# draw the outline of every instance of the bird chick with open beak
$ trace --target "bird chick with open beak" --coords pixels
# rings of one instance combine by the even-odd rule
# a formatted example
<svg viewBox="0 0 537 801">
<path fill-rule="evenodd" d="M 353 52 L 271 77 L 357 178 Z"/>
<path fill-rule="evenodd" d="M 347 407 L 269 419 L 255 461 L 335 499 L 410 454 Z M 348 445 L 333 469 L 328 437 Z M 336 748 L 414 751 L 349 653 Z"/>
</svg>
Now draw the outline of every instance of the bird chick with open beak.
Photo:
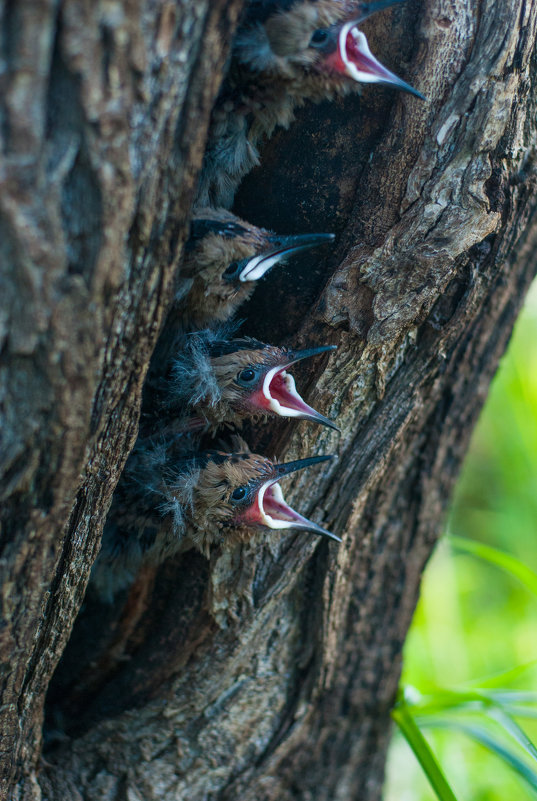
<svg viewBox="0 0 537 801">
<path fill-rule="evenodd" d="M 109 597 L 131 581 L 141 564 L 159 564 L 169 556 L 195 547 L 208 557 L 213 546 L 227 547 L 250 540 L 257 530 L 276 531 L 300 529 L 340 542 L 339 537 L 298 513 L 286 503 L 279 482 L 291 473 L 331 459 L 333 456 L 317 456 L 281 464 L 251 452 L 239 437 L 233 437 L 234 452 L 214 451 L 185 455 L 173 440 L 161 445 L 139 442 L 129 460 L 115 495 L 104 533 L 101 552 L 95 566 L 92 579 L 94 588 L 103 597 Z"/>
<path fill-rule="evenodd" d="M 222 338 L 219 331 L 204 330 L 189 335 L 181 352 L 174 361 L 167 390 L 166 415 L 171 412 L 176 422 L 175 431 L 187 430 L 191 431 L 205 427 L 216 429 L 224 423 L 240 427 L 245 419 L 261 417 L 278 417 L 310 420 L 337 430 L 336 425 L 306 403 L 297 391 L 294 379 L 289 369 L 298 362 L 336 349 L 336 346 L 324 346 L 302 350 L 294 350 L 268 345 L 248 337 L 232 339 Z"/>
<path fill-rule="evenodd" d="M 423 99 L 423 95 L 382 65 L 370 50 L 367 39 L 358 26 L 371 15 L 404 0 L 377 0 L 373 2 L 357 2 L 353 0 L 251 0 L 246 7 L 245 14 L 235 37 L 229 70 L 214 108 L 208 144 L 198 190 L 198 202 L 205 205 L 231 206 L 236 188 L 242 179 L 258 162 L 258 145 L 265 138 L 270 137 L 277 125 L 288 127 L 294 116 L 294 109 L 308 100 L 315 102 L 356 91 L 365 83 L 384 84 L 410 93 Z"/>
</svg>

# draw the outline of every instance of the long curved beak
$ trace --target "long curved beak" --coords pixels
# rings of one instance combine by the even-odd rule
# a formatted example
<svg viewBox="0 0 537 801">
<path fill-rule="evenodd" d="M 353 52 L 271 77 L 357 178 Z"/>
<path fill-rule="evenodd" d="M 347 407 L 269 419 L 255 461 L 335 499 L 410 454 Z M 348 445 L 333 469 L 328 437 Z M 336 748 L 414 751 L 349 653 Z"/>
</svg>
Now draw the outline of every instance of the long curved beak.
<svg viewBox="0 0 537 801">
<path fill-rule="evenodd" d="M 359 23 L 376 11 L 389 6 L 394 3 L 380 2 L 373 4 L 366 4 L 369 8 L 368 12 L 342 25 L 339 32 L 337 52 L 329 57 L 328 62 L 334 70 L 343 74 L 358 82 L 365 83 L 377 83 L 386 84 L 411 94 L 421 99 L 426 100 L 424 95 L 382 65 L 371 52 L 365 35 L 358 27 Z"/>
<path fill-rule="evenodd" d="M 289 351 L 290 360 L 288 365 L 294 364 L 302 360 L 307 359 L 326 352 L 337 350 L 337 345 L 328 345 L 326 346 L 319 346 L 315 348 L 305 349 L 294 351 Z"/>
<path fill-rule="evenodd" d="M 316 464 L 332 460 L 336 457 L 333 455 L 319 455 L 317 456 L 309 457 L 284 463 L 274 465 L 274 479 L 270 480 L 280 480 L 282 477 Z"/>
<path fill-rule="evenodd" d="M 281 530 L 295 528 L 307 530 L 340 543 L 341 538 L 299 514 L 286 503 L 279 483 L 280 479 L 296 471 L 336 458 L 331 455 L 321 455 L 274 465 L 270 475 L 260 482 L 253 502 L 235 518 L 235 524 L 260 526 L 274 530 Z"/>
<path fill-rule="evenodd" d="M 301 515 L 293 509 L 285 502 L 283 494 L 278 482 L 281 478 L 299 470 L 333 459 L 334 455 L 321 455 L 274 465 L 274 476 L 263 484 L 258 493 L 257 502 L 262 524 L 272 529 L 278 529 L 297 528 L 309 531 L 341 543 L 341 538 Z"/>
<path fill-rule="evenodd" d="M 280 485 L 277 483 L 267 486 L 263 494 L 262 500 L 263 512 L 265 517 L 265 521 L 270 520 L 269 527 L 274 529 L 295 528 L 306 530 L 335 541 L 341 542 L 341 538 L 301 515 L 289 506 L 285 501 Z"/>
<path fill-rule="evenodd" d="M 272 247 L 248 260 L 241 272 L 239 278 L 240 282 L 257 281 L 276 264 L 281 262 L 293 254 L 333 241 L 336 238 L 334 234 L 321 233 L 319 234 L 308 234 L 292 236 L 271 238 Z"/>
<path fill-rule="evenodd" d="M 339 432 L 337 425 L 306 403 L 297 390 L 294 378 L 287 370 L 292 365 L 302 360 L 330 351 L 337 349 L 336 346 L 322 346 L 320 347 L 298 351 L 288 351 L 286 360 L 267 371 L 262 386 L 253 393 L 250 398 L 250 403 L 254 406 L 273 413 L 281 417 L 304 419 L 319 423 Z"/>
</svg>

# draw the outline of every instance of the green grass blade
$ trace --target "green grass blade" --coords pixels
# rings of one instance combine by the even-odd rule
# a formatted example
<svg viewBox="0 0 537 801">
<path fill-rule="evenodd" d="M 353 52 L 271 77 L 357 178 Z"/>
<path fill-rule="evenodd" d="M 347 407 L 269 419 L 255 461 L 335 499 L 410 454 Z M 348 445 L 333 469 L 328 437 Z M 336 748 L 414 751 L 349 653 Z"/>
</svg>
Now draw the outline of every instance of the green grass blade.
<svg viewBox="0 0 537 801">
<path fill-rule="evenodd" d="M 503 689 L 508 685 L 519 679 L 524 673 L 537 669 L 537 659 L 511 669 L 507 671 L 503 671 L 494 675 L 472 681 L 467 684 L 468 687 L 475 687 L 482 690 L 502 688 Z"/>
<path fill-rule="evenodd" d="M 405 693 L 405 701 L 412 710 L 414 715 L 435 715 L 441 712 L 474 711 L 484 712 L 487 708 L 496 705 L 496 700 L 489 694 L 476 689 L 455 689 L 439 687 L 424 694 L 419 694 L 415 691 L 409 694 Z"/>
<path fill-rule="evenodd" d="M 476 541 L 460 537 L 450 534 L 447 541 L 458 551 L 476 556 L 494 565 L 499 567 L 512 576 L 520 581 L 530 592 L 537 596 L 537 574 L 518 559 L 515 557 L 503 551 Z"/>
<path fill-rule="evenodd" d="M 505 690 L 499 690 L 490 691 L 486 690 L 481 691 L 498 703 L 507 705 L 516 703 L 535 704 L 537 703 L 537 692 L 529 691 Z"/>
<path fill-rule="evenodd" d="M 487 730 L 477 726 L 456 721 L 435 721 L 431 719 L 424 722 L 423 726 L 438 728 L 449 729 L 462 732 L 478 742 L 490 751 L 499 757 L 507 764 L 537 793 L 537 773 L 530 768 L 519 756 L 510 749 L 505 746 L 498 740 L 490 735 Z"/>
<path fill-rule="evenodd" d="M 537 750 L 533 743 L 523 730 L 507 712 L 502 706 L 497 704 L 487 709 L 487 714 L 494 720 L 517 742 L 520 747 L 537 762 Z"/>
<path fill-rule="evenodd" d="M 537 719 L 537 709 L 534 709 L 527 706 L 508 705 L 505 707 L 511 716 L 529 719 Z"/>
<path fill-rule="evenodd" d="M 511 692 L 481 692 L 477 690 L 440 690 L 425 697 L 415 693 L 416 700 L 410 702 L 409 706 L 412 710 L 415 717 L 424 718 L 428 716 L 438 716 L 440 712 L 445 714 L 460 713 L 470 713 L 488 717 L 493 720 L 504 729 L 533 760 L 537 761 L 537 749 L 531 740 L 510 714 L 509 702 L 505 703 L 500 700 L 507 697 L 514 702 L 529 697 L 535 703 L 535 694 L 529 693 Z M 413 697 L 413 693 L 406 693 L 405 701 Z"/>
<path fill-rule="evenodd" d="M 450 787 L 433 753 L 405 703 L 401 701 L 392 711 L 392 717 L 396 722 L 424 772 L 432 788 L 440 801 L 457 801 L 456 797 Z"/>
<path fill-rule="evenodd" d="M 496 705 L 507 707 L 518 704 L 537 704 L 537 692 L 526 690 L 511 689 L 500 687 L 491 688 L 487 686 L 480 687 L 476 681 L 475 686 L 459 688 L 448 688 L 430 685 L 424 693 L 407 684 L 404 689 L 404 699 L 406 704 L 414 710 L 419 710 L 419 714 L 445 710 L 455 710 L 461 707 L 484 707 Z"/>
</svg>

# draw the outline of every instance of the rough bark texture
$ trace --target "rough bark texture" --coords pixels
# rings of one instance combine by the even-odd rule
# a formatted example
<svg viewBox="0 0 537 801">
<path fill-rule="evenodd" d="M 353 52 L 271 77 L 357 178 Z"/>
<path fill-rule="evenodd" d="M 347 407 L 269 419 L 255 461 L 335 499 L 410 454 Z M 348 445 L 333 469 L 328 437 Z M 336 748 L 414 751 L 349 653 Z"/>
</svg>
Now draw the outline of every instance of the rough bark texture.
<svg viewBox="0 0 537 801">
<path fill-rule="evenodd" d="M 2 444 L 0 467 L 2 543 L 1 579 L 2 589 L 2 754 L 1 795 L 14 785 L 18 797 L 38 797 L 33 770 L 39 753 L 44 694 L 81 602 L 112 492 L 136 433 L 141 384 L 166 305 L 170 281 L 179 259 L 211 110 L 239 3 L 221 0 L 190 3 L 139 1 L 103 3 L 6 1 L 0 5 L 2 68 L 0 72 L 0 260 L 2 268 L 1 363 Z"/>
<path fill-rule="evenodd" d="M 321 473 L 297 477 L 286 494 L 302 511 L 345 537 L 340 548 L 296 533 L 205 559 L 192 552 L 141 578 L 127 598 L 108 608 L 88 600 L 50 694 L 51 725 L 60 728 L 37 774 L 44 695 L 79 608 L 110 497 L 136 432 L 141 383 L 166 305 L 171 277 L 178 262 L 211 105 L 220 78 L 225 42 L 239 3 L 65 2 L 3 3 L 2 10 L 0 253 L 3 281 L 1 329 L 2 474 L 2 792 L 16 798 L 67 801 L 206 799 L 257 801 L 379 800 L 402 645 L 416 601 L 422 569 L 440 532 L 444 511 L 476 419 L 535 268 L 537 177 L 535 165 L 537 4 L 531 0 L 416 0 L 367 23 L 373 51 L 431 98 L 427 104 L 377 88 L 339 103 L 303 109 L 291 130 L 278 133 L 263 152 L 263 167 L 248 177 L 237 201 L 237 211 L 251 220 L 285 231 L 334 230 L 339 234 L 337 252 L 314 265 L 308 260 L 266 281 L 242 313 L 247 330 L 269 341 L 338 343 L 340 350 L 315 373 L 301 373 L 318 408 L 339 420 L 341 435 L 300 424 L 272 426 L 247 433 L 250 444 L 283 458 L 332 451 L 340 457 Z"/>
</svg>

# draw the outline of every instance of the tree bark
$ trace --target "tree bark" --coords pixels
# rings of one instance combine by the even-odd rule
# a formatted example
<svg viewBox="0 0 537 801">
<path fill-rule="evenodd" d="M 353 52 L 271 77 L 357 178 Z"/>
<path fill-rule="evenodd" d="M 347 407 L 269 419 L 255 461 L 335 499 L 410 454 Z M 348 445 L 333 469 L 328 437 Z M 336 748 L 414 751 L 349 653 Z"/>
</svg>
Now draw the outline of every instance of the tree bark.
<svg viewBox="0 0 537 801">
<path fill-rule="evenodd" d="M 1 367 L 2 437 L 1 459 L 2 591 L 2 747 L 1 798 L 12 788 L 15 797 L 36 798 L 40 795 L 34 772 L 40 749 L 43 697 L 82 600 L 113 490 L 136 434 L 141 387 L 179 258 L 204 147 L 209 118 L 240 4 L 236 1 L 80 3 L 76 0 L 5 2 L 0 4 L 2 35 L 0 197 L 0 260 L 2 267 Z"/>
<path fill-rule="evenodd" d="M 235 205 L 242 216 L 284 232 L 335 230 L 339 246 L 321 262 L 304 261 L 263 283 L 240 316 L 247 318 L 244 330 L 270 342 L 338 343 L 337 354 L 300 377 L 318 408 L 339 421 L 341 435 L 299 423 L 265 426 L 245 433 L 252 447 L 282 459 L 335 451 L 339 459 L 314 476 L 297 475 L 285 493 L 300 510 L 345 538 L 340 547 L 296 533 L 204 558 L 192 551 L 143 576 L 112 608 L 88 599 L 50 693 L 51 744 L 39 766 L 44 697 L 83 598 L 113 489 L 135 438 L 142 380 L 166 309 L 188 219 L 210 114 L 240 2 L 82 4 L 63 2 L 3 3 L 2 10 L 0 253 L 3 281 L 1 329 L 2 474 L 2 797 L 67 801 L 206 799 L 253 801 L 379 800 L 402 645 L 417 599 L 421 572 L 441 530 L 445 509 L 475 422 L 536 266 L 536 3 L 517 0 L 413 0 L 366 23 L 373 52 L 427 95 L 428 103 L 373 87 L 337 103 L 305 107 L 290 130 L 278 132 L 262 152 L 262 166 L 246 179 Z"/>
</svg>

